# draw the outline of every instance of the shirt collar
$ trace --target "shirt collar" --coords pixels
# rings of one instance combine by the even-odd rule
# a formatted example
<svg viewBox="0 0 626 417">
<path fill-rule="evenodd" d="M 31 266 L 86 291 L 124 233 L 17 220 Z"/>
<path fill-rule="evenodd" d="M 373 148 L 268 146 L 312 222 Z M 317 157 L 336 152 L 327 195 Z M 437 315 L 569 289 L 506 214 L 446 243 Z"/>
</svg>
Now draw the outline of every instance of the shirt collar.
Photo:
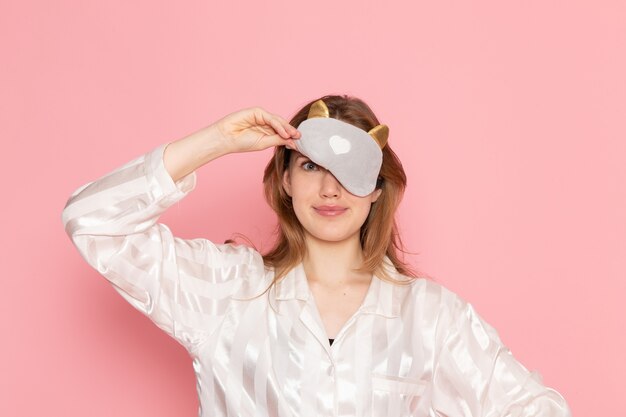
<svg viewBox="0 0 626 417">
<path fill-rule="evenodd" d="M 360 308 L 360 312 L 375 314 L 389 318 L 398 317 L 400 313 L 402 300 L 406 293 L 410 285 L 396 284 L 383 280 L 374 274 L 368 291 Z M 295 267 L 279 281 L 275 285 L 275 301 L 283 301 L 296 299 L 305 301 L 312 297 L 302 263 L 300 263 Z M 383 264 L 390 276 L 396 279 L 403 280 L 407 280 L 396 269 L 389 258 L 385 256 Z"/>
</svg>

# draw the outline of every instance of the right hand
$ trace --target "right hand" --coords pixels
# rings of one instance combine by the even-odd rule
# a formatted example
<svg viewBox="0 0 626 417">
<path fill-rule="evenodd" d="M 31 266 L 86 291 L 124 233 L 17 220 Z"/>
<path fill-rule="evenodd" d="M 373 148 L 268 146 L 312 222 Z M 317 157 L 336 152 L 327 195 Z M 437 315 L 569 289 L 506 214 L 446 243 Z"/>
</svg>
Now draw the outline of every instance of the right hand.
<svg viewBox="0 0 626 417">
<path fill-rule="evenodd" d="M 230 114 L 215 122 L 214 126 L 220 134 L 223 141 L 228 150 L 233 153 L 240 152 L 246 152 L 262 150 L 274 146 L 279 146 L 283 145 L 291 149 L 295 149 L 294 139 L 300 139 L 300 132 L 281 117 L 275 114 L 270 113 L 260 107 L 251 107 Z"/>
</svg>

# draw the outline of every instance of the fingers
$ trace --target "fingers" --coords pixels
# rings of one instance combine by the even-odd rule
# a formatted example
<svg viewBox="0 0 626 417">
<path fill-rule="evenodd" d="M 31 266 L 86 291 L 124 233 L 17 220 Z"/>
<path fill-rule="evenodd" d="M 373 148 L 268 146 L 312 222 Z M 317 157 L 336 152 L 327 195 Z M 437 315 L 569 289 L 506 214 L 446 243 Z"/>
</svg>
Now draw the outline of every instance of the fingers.
<svg viewBox="0 0 626 417">
<path fill-rule="evenodd" d="M 287 148 L 293 150 L 297 150 L 295 143 L 293 139 L 288 139 L 284 145 Z"/>
<path fill-rule="evenodd" d="M 274 129 L 282 138 L 286 139 L 295 138 L 299 138 L 300 133 L 292 126 L 286 121 L 278 116 L 273 116 L 270 120 L 270 124 Z"/>
<path fill-rule="evenodd" d="M 278 115 L 270 113 L 262 109 L 261 110 L 263 113 L 263 120 L 271 126 L 282 138 L 287 139 L 293 138 L 295 139 L 299 139 L 301 134 L 297 129 L 289 124 L 285 119 Z"/>
</svg>

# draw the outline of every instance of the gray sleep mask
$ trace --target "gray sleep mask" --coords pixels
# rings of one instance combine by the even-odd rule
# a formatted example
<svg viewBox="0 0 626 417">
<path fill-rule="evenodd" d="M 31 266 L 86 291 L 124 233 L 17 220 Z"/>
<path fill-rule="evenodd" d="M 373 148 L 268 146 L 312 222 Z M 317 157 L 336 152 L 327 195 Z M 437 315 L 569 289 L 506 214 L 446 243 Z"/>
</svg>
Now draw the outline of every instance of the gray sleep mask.
<svg viewBox="0 0 626 417">
<path fill-rule="evenodd" d="M 374 192 L 382 163 L 382 149 L 387 141 L 389 130 L 387 126 L 383 124 L 376 126 L 368 132 L 353 125 L 330 117 L 327 106 L 321 99 L 311 105 L 307 119 L 300 123 L 297 128 L 301 133 L 301 138 L 294 141 L 298 151 L 309 158 L 313 162 L 325 168 L 333 174 L 346 190 L 355 195 L 362 197 Z"/>
</svg>

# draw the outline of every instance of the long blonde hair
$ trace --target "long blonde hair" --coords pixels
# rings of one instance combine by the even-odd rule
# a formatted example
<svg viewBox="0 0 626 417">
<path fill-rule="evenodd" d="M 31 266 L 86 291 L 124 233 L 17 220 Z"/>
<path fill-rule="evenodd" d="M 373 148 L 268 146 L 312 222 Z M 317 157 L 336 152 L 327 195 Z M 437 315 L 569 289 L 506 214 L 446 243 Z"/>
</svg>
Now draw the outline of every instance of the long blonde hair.
<svg viewBox="0 0 626 417">
<path fill-rule="evenodd" d="M 388 144 L 383 149 L 383 159 L 377 187 L 382 189 L 381 196 L 372 204 L 369 215 L 360 230 L 360 240 L 365 260 L 358 272 L 374 272 L 381 278 L 395 283 L 404 282 L 393 279 L 383 268 L 383 258 L 387 255 L 399 273 L 411 278 L 417 278 L 411 267 L 399 258 L 398 252 L 405 252 L 395 220 L 395 213 L 402 198 L 406 185 L 406 176 L 399 159 Z M 262 256 L 265 266 L 274 268 L 275 274 L 273 284 L 286 275 L 289 271 L 303 260 L 306 250 L 304 231 L 293 209 L 291 198 L 285 191 L 282 185 L 283 174 L 289 167 L 291 150 L 283 146 L 275 147 L 273 157 L 265 168 L 263 180 L 265 199 L 278 216 L 278 224 L 276 228 L 277 239 L 272 249 Z M 360 99 L 343 95 L 326 95 L 321 98 L 328 108 L 330 117 L 349 123 L 367 131 L 380 123 L 368 105 Z M 314 99 L 297 112 L 290 121 L 291 126 L 296 127 L 307 118 L 311 104 L 319 99 Z"/>
</svg>

